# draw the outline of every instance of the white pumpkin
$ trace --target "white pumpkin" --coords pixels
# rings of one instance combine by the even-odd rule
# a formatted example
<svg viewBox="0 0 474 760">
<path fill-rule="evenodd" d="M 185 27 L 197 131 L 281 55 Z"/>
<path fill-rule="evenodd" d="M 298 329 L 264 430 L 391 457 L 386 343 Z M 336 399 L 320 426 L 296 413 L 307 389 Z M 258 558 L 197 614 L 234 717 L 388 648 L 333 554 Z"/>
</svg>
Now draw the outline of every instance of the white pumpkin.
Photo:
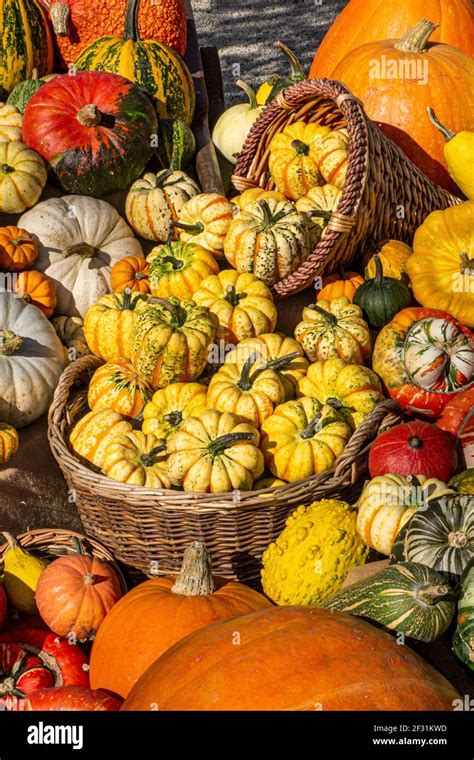
<svg viewBox="0 0 474 760">
<path fill-rule="evenodd" d="M 72 195 L 59 198 L 53 198 L 40 203 L 21 217 L 18 224 L 38 238 L 40 245 L 39 254 L 34 267 L 43 272 L 55 282 L 57 293 L 56 314 L 84 317 L 89 307 L 105 294 L 111 292 L 110 281 L 111 269 L 115 262 L 127 255 L 143 257 L 142 247 L 130 228 L 113 207 L 105 201 L 85 196 Z"/>
<path fill-rule="evenodd" d="M 66 352 L 52 325 L 40 310 L 33 305 L 29 305 L 10 292 L 0 292 L 0 420 L 19 428 L 35 421 L 47 410 L 52 400 L 53 394 L 66 363 Z"/>
<path fill-rule="evenodd" d="M 232 164 L 236 164 L 237 158 L 252 126 L 263 110 L 263 106 L 258 105 L 255 93 L 245 82 L 239 80 L 235 83 L 244 90 L 248 98 L 248 102 L 234 105 L 222 113 L 215 125 L 212 135 L 212 139 L 214 144 L 225 158 Z"/>
</svg>

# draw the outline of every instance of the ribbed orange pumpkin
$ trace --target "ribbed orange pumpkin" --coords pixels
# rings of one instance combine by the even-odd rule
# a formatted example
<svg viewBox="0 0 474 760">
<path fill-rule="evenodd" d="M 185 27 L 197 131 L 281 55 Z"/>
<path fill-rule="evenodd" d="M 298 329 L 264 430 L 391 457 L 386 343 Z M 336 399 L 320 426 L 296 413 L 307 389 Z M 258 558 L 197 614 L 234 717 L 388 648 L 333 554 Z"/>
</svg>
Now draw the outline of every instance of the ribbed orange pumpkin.
<svg viewBox="0 0 474 760">
<path fill-rule="evenodd" d="M 88 392 L 88 403 L 91 410 L 95 411 L 111 409 L 128 418 L 135 418 L 142 411 L 152 395 L 152 390 L 146 381 L 139 376 L 129 361 L 123 358 L 117 357 L 97 369 L 90 380 Z"/>
<path fill-rule="evenodd" d="M 377 123 L 385 134 L 397 144 L 403 151 L 430 179 L 455 193 L 460 193 L 449 175 L 444 155 L 445 140 L 440 132 L 432 128 L 426 109 L 431 106 L 442 123 L 447 123 L 453 131 L 474 130 L 474 61 L 456 48 L 443 44 L 427 44 L 434 26 L 430 21 L 422 20 L 400 40 L 388 40 L 370 43 L 352 51 L 335 67 L 331 78 L 342 81 L 363 102 L 367 115 Z"/>
<path fill-rule="evenodd" d="M 94 637 L 108 612 L 123 594 L 119 579 L 113 567 L 105 562 L 83 553 L 83 547 L 79 546 L 79 553 L 60 557 L 50 563 L 42 573 L 38 582 L 35 598 L 39 613 L 46 624 L 54 633 L 63 636 L 73 635 L 80 642 Z"/>
<path fill-rule="evenodd" d="M 49 318 L 53 313 L 57 303 L 56 290 L 54 283 L 46 275 L 41 272 L 33 270 L 25 271 L 19 273 L 15 284 L 15 291 L 26 303 L 34 305 L 38 308 Z"/>
<path fill-rule="evenodd" d="M 364 279 L 360 274 L 351 271 L 347 272 L 341 267 L 339 273 L 330 275 L 324 278 L 322 283 L 322 287 L 317 294 L 317 300 L 331 300 L 340 296 L 346 296 L 352 303 L 356 290 L 364 283 Z"/>
<path fill-rule="evenodd" d="M 4 227 L 0 227 L 0 268 L 12 272 L 21 271 L 30 267 L 34 262 L 38 256 L 39 248 L 38 244 L 27 231 L 14 226 L 8 226 Z"/>
<path fill-rule="evenodd" d="M 421 18 L 428 18 L 439 26 L 432 35 L 433 42 L 441 42 L 457 47 L 468 55 L 474 56 L 474 36 L 471 31 L 474 20 L 474 6 L 471 0 L 393 0 L 350 0 L 331 26 L 319 47 L 310 70 L 310 77 L 326 77 L 331 78 L 336 66 L 349 52 L 362 45 L 380 40 L 395 39 L 400 37 Z"/>
<path fill-rule="evenodd" d="M 458 694 L 448 681 L 405 646 L 399 646 L 390 635 L 353 616 L 314 607 L 278 607 L 262 610 L 208 627 L 189 636 L 166 653 L 149 668 L 136 684 L 123 706 L 124 710 L 149 710 L 153 703 L 159 711 L 180 710 L 346 711 L 351 710 L 451 710 Z"/>
<path fill-rule="evenodd" d="M 42 0 L 48 8 L 62 62 L 67 65 L 75 61 L 79 54 L 89 42 L 106 35 L 121 35 L 123 31 L 127 0 L 64 0 Z M 186 18 L 183 0 L 141 0 L 139 10 L 139 31 L 142 39 L 153 39 L 166 44 L 183 56 L 186 48 Z"/>
<path fill-rule="evenodd" d="M 239 583 L 216 578 L 216 591 L 212 578 L 209 556 L 203 544 L 195 541 L 185 552 L 181 572 L 177 579 L 162 577 L 146 581 L 127 593 L 107 616 L 94 642 L 91 654 L 90 667 L 91 687 L 108 690 L 125 697 L 138 679 L 155 660 L 178 641 L 192 632 L 219 620 L 271 606 L 270 602 L 257 592 Z"/>
<path fill-rule="evenodd" d="M 150 292 L 148 276 L 149 274 L 149 263 L 142 258 L 134 256 L 127 256 L 115 263 L 111 271 L 111 286 L 114 292 L 121 292 L 128 288 L 133 292 L 148 293 Z"/>
</svg>

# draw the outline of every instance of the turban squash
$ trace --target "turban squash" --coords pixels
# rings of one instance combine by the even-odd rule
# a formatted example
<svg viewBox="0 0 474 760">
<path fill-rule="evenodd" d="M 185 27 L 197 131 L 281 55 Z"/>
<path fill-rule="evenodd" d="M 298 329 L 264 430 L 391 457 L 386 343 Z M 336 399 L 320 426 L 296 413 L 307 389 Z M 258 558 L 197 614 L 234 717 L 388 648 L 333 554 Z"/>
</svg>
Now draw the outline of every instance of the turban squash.
<svg viewBox="0 0 474 760">
<path fill-rule="evenodd" d="M 352 616 L 315 607 L 277 607 L 262 610 L 195 632 L 156 661 L 135 684 L 122 709 L 127 710 L 148 710 L 151 703 L 158 704 L 160 710 L 360 710 L 451 710 L 458 694 L 448 681 L 405 646 L 398 646 L 391 636 Z M 235 646 L 233 635 L 237 630 L 245 646 Z M 305 667 L 295 669 L 295 663 L 303 658 Z"/>
</svg>

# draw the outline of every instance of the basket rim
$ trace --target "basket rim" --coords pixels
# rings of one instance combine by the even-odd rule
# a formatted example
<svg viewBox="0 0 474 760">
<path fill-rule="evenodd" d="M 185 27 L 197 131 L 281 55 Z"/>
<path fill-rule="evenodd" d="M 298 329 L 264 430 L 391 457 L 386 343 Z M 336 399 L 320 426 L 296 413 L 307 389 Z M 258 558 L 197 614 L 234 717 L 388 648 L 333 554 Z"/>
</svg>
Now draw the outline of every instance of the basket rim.
<svg viewBox="0 0 474 760">
<path fill-rule="evenodd" d="M 236 491 L 227 493 L 188 492 L 163 489 L 158 490 L 116 481 L 90 469 L 71 452 L 60 429 L 72 388 L 78 376 L 102 362 L 98 357 L 87 355 L 70 364 L 62 374 L 51 405 L 48 418 L 48 439 L 53 455 L 67 480 L 66 475 L 84 483 L 85 488 L 100 497 L 127 502 L 127 498 L 137 496 L 144 509 L 154 501 L 166 502 L 166 508 L 190 512 L 233 512 L 268 507 L 270 499 L 277 494 L 279 499 L 291 498 L 298 492 L 304 493 L 305 488 L 313 487 L 315 483 L 329 488 L 342 485 L 346 476 L 350 477 L 350 485 L 356 480 L 353 467 L 357 458 L 363 455 L 370 445 L 378 430 L 386 418 L 398 417 L 399 404 L 391 398 L 379 403 L 373 411 L 353 433 L 344 451 L 338 459 L 334 468 L 302 480 L 281 486 L 249 491 L 236 490 L 240 498 L 235 498 Z"/>
</svg>

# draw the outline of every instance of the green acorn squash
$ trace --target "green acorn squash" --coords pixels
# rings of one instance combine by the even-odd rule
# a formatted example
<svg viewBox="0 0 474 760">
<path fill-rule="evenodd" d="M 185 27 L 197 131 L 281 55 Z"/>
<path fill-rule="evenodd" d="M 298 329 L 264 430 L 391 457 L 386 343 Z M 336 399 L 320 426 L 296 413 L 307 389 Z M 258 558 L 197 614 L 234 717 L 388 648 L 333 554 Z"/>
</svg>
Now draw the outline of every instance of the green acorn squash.
<svg viewBox="0 0 474 760">
<path fill-rule="evenodd" d="M 391 562 L 415 562 L 423 564 L 439 572 L 443 572 L 456 576 L 460 576 L 474 556 L 474 498 L 465 494 L 443 495 L 431 500 L 427 509 L 417 511 L 401 530 L 392 546 Z"/>
<path fill-rule="evenodd" d="M 411 302 L 411 294 L 406 284 L 400 280 L 384 276 L 382 262 L 376 254 L 374 260 L 376 268 L 376 273 L 374 278 L 368 280 L 358 288 L 354 296 L 354 301 L 365 313 L 368 320 L 373 327 L 380 328 L 387 324 L 399 311 L 409 306 Z"/>
<path fill-rule="evenodd" d="M 472 670 L 474 670 L 474 561 L 471 561 L 463 574 L 462 585 L 462 589 L 458 605 L 457 627 L 453 639 L 453 650 L 457 657 Z"/>
<path fill-rule="evenodd" d="M 321 606 L 331 610 L 360 616 L 380 624 L 392 630 L 403 633 L 407 636 L 425 642 L 430 642 L 440 637 L 448 628 L 453 618 L 455 610 L 455 597 L 451 588 L 440 574 L 423 565 L 414 563 L 402 563 L 387 567 L 371 576 L 347 587 L 324 602 Z"/>
</svg>

